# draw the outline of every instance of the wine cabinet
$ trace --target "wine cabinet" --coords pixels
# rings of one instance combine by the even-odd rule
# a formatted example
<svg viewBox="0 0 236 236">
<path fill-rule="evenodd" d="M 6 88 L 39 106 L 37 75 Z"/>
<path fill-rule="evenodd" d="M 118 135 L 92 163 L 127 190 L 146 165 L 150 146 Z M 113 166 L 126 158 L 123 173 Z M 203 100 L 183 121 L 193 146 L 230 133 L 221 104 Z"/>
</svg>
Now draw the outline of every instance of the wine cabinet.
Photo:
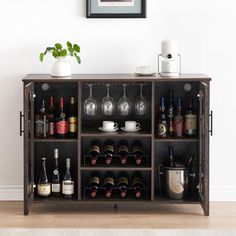
<svg viewBox="0 0 236 236">
<path fill-rule="evenodd" d="M 48 75 L 33 74 L 26 76 L 23 80 L 24 104 L 23 112 L 20 112 L 20 135 L 24 135 L 24 214 L 28 215 L 34 202 L 53 202 L 60 207 L 59 203 L 84 204 L 92 204 L 96 207 L 102 203 L 116 207 L 120 204 L 151 206 L 155 204 L 200 204 L 205 216 L 209 215 L 209 134 L 212 134 L 212 115 L 209 111 L 210 85 L 211 80 L 208 76 L 199 74 L 186 74 L 179 77 L 167 78 L 158 76 L 140 77 L 130 74 L 103 75 L 99 74 L 74 75 L 69 79 L 52 78 Z M 189 136 L 184 135 L 180 137 L 172 136 L 160 137 L 158 130 L 158 124 L 160 97 L 167 97 L 170 90 L 174 92 L 174 98 L 181 97 L 183 102 L 182 111 L 184 115 L 188 108 L 187 101 L 190 97 L 194 99 L 194 110 L 197 116 L 196 125 L 196 134 Z M 42 100 L 45 100 L 46 108 L 52 95 L 55 100 L 55 112 L 57 117 L 60 96 L 64 98 L 64 113 L 69 114 L 70 97 L 75 97 L 75 112 L 77 116 L 77 131 L 75 136 L 64 135 L 61 139 L 55 135 L 48 137 L 40 138 L 36 136 L 36 123 L 35 116 L 39 113 Z M 53 161 L 54 149 L 59 149 L 59 169 L 62 177 L 65 172 L 65 164 L 68 157 L 71 161 L 71 175 L 74 181 L 74 193 L 72 199 L 67 200 L 62 197 L 51 197 L 43 198 L 38 196 L 36 189 L 40 168 L 40 161 L 42 157 L 47 157 L 47 172 L 49 180 L 53 171 Z M 167 195 L 166 178 L 162 169 L 170 165 L 170 160 L 168 150 L 170 146 L 174 149 L 174 162 L 188 166 L 188 187 L 186 196 L 181 199 L 172 199 Z M 99 186 L 96 197 L 91 197 L 88 184 L 89 178 L 95 173 L 99 173 L 102 179 L 108 173 L 114 174 L 115 184 L 112 195 L 109 199 L 104 196 L 104 186 Z M 121 173 L 126 173 L 130 178 L 138 172 L 142 177 L 141 197 L 135 197 L 134 190 L 129 182 L 125 199 L 119 196 L 119 189 L 116 184 L 116 180 Z M 114 151 L 111 163 L 106 164 L 103 148 L 98 155 L 95 163 L 91 164 L 91 154 L 88 150 L 94 141 L 99 142 L 102 148 L 109 139 L 114 145 Z M 109 84 L 109 95 L 113 98 L 115 109 L 110 116 L 105 116 L 100 105 L 107 93 L 107 84 Z M 120 114 L 117 108 L 119 99 L 123 96 L 123 89 L 126 84 L 126 93 L 131 105 L 131 110 L 127 116 Z M 88 87 L 92 84 L 93 90 L 93 98 L 96 103 L 94 116 L 85 114 L 84 102 L 92 95 Z M 119 130 L 111 133 L 101 131 L 97 128 L 102 126 L 102 121 L 113 121 L 118 124 Z M 142 85 L 142 94 L 145 99 L 145 114 L 137 114 L 135 107 L 135 101 L 140 95 L 140 85 Z M 118 145 L 124 139 L 128 146 L 127 161 L 123 165 L 120 160 L 121 156 L 118 152 Z M 141 130 L 134 132 L 125 132 L 120 128 L 125 126 L 125 121 L 135 121 L 141 125 Z M 135 162 L 135 156 L 132 152 L 132 146 L 136 140 L 142 145 L 141 162 Z M 187 165 L 191 156 L 191 166 Z"/>
</svg>

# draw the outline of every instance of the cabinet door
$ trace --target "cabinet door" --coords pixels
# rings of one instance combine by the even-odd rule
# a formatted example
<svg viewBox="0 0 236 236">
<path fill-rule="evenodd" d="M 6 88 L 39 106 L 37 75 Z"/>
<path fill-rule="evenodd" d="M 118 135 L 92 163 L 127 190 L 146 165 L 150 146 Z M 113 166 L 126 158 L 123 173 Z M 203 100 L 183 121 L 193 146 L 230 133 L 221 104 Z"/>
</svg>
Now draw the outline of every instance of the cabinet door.
<svg viewBox="0 0 236 236">
<path fill-rule="evenodd" d="M 34 104 L 33 99 L 34 95 L 33 90 L 33 83 L 29 83 L 24 85 L 24 213 L 26 216 L 29 212 L 30 207 L 33 199 L 34 177 L 34 142 L 33 138 L 34 132 Z"/>
<path fill-rule="evenodd" d="M 199 191 L 200 201 L 205 215 L 209 216 L 209 83 L 201 82 L 200 81 L 199 102 L 199 142 Z"/>
</svg>

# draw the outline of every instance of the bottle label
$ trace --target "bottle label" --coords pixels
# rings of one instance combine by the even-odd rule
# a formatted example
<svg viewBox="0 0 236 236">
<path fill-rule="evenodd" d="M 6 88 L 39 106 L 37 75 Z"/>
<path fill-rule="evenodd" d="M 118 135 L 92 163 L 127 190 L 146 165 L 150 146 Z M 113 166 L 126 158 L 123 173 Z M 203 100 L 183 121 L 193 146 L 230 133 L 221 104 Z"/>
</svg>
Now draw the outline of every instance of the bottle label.
<svg viewBox="0 0 236 236">
<path fill-rule="evenodd" d="M 165 137 L 167 132 L 166 124 L 162 123 L 159 123 L 158 126 L 158 135 L 162 137 Z"/>
<path fill-rule="evenodd" d="M 118 185 L 121 185 L 119 184 L 124 183 L 128 185 L 128 178 L 126 177 L 120 177 L 118 180 Z"/>
<path fill-rule="evenodd" d="M 52 192 L 55 193 L 60 193 L 61 188 L 59 183 L 57 184 L 52 184 Z"/>
<path fill-rule="evenodd" d="M 74 133 L 77 132 L 77 118 L 75 117 L 69 117 L 69 121 L 68 119 L 69 125 L 69 131 L 70 133 Z"/>
<path fill-rule="evenodd" d="M 182 137 L 183 135 L 183 117 L 181 116 L 176 116 L 174 120 L 174 132 L 177 137 Z"/>
<path fill-rule="evenodd" d="M 74 181 L 68 180 L 64 181 L 62 183 L 62 193 L 66 195 L 70 195 L 74 194 Z"/>
<path fill-rule="evenodd" d="M 94 151 L 98 153 L 100 153 L 100 147 L 96 145 L 94 145 L 90 147 L 89 152 L 93 152 Z"/>
<path fill-rule="evenodd" d="M 119 145 L 118 152 L 119 152 L 123 151 L 127 153 L 129 153 L 129 150 L 127 146 L 123 145 L 121 145 L 120 147 Z"/>
<path fill-rule="evenodd" d="M 109 151 L 114 152 L 114 147 L 111 145 L 106 145 L 104 149 L 104 153 L 105 151 Z"/>
<path fill-rule="evenodd" d="M 60 134 L 66 134 L 68 131 L 68 122 L 66 121 L 61 121 L 57 122 L 57 133 Z"/>
<path fill-rule="evenodd" d="M 106 178 L 105 179 L 103 185 L 104 183 L 104 185 L 108 183 L 114 186 L 114 179 L 112 177 L 108 177 Z"/>
<path fill-rule="evenodd" d="M 185 117 L 185 130 L 187 134 L 194 134 L 196 133 L 197 125 L 197 116 L 193 114 L 186 114 Z"/>
<path fill-rule="evenodd" d="M 100 182 L 100 179 L 98 177 L 94 176 L 95 177 L 91 177 L 89 183 L 89 184 L 94 183 L 98 184 L 99 186 Z"/>
<path fill-rule="evenodd" d="M 49 125 L 49 133 L 51 136 L 55 134 L 55 123 L 54 122 L 50 122 Z"/>
<path fill-rule="evenodd" d="M 45 184 L 37 184 L 37 191 L 39 196 L 47 197 L 48 196 L 51 194 L 51 187 L 49 183 Z"/>
</svg>

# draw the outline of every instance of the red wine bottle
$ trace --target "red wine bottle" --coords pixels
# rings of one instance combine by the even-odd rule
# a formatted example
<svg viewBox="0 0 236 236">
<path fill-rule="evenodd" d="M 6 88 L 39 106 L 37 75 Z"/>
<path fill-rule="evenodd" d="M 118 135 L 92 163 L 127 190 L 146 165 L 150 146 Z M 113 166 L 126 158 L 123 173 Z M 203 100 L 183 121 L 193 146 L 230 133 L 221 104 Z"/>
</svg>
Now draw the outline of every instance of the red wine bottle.
<svg viewBox="0 0 236 236">
<path fill-rule="evenodd" d="M 106 198 L 111 198 L 112 196 L 113 189 L 115 185 L 115 181 L 112 173 L 108 173 L 104 179 L 103 182 L 103 186 L 105 189 L 105 194 Z"/>
<path fill-rule="evenodd" d="M 73 97 L 71 97 L 70 100 L 70 109 L 68 121 L 69 131 L 69 136 L 73 138 L 76 138 L 77 136 L 77 118 L 75 102 L 75 98 Z"/>
<path fill-rule="evenodd" d="M 93 173 L 95 174 L 92 174 L 88 182 L 88 186 L 90 189 L 90 195 L 93 199 L 94 198 L 97 196 L 98 190 L 100 186 L 100 175 L 97 173 Z"/>
<path fill-rule="evenodd" d="M 137 165 L 141 165 L 143 160 L 143 147 L 141 142 L 137 140 L 133 143 L 132 152 L 133 156 L 134 155 L 135 162 Z"/>
<path fill-rule="evenodd" d="M 173 121 L 174 125 L 174 135 L 177 137 L 182 137 L 183 135 L 183 126 L 184 120 L 182 114 L 182 101 L 180 97 L 178 97 L 177 102 L 177 114 L 175 116 Z"/>
<path fill-rule="evenodd" d="M 107 141 L 105 144 L 103 152 L 105 158 L 105 162 L 108 166 L 109 165 L 113 162 L 112 161 L 115 150 L 114 143 L 111 141 Z"/>
<path fill-rule="evenodd" d="M 125 173 L 121 173 L 119 176 L 118 180 L 117 185 L 119 189 L 120 195 L 121 198 L 125 198 L 127 195 L 127 190 L 129 186 L 129 179 L 127 174 Z"/>
<path fill-rule="evenodd" d="M 88 153 L 90 156 L 90 160 L 89 160 L 92 165 L 96 165 L 98 157 L 99 154 L 100 156 L 101 152 L 100 143 L 97 141 L 93 141 L 89 149 Z"/>
<path fill-rule="evenodd" d="M 57 131 L 57 136 L 61 138 L 65 138 L 65 137 L 68 132 L 68 123 L 65 112 L 64 111 L 64 100 L 62 96 L 60 99 L 60 111 L 59 115 L 57 119 L 56 127 Z"/>
<path fill-rule="evenodd" d="M 140 198 L 142 195 L 142 190 L 144 186 L 143 181 L 143 179 L 141 173 L 138 172 L 134 173 L 134 174 L 131 181 L 131 188 L 133 189 L 135 197 L 138 198 Z"/>
<path fill-rule="evenodd" d="M 129 147 L 127 141 L 123 140 L 122 139 L 119 143 L 118 148 L 118 155 L 120 155 L 120 161 L 122 165 L 128 164 L 127 163 L 127 161 L 129 153 Z"/>
<path fill-rule="evenodd" d="M 50 101 L 48 115 L 48 121 L 49 125 L 47 126 L 49 126 L 48 131 L 48 137 L 54 137 L 55 135 L 55 114 L 54 99 L 52 95 L 50 98 Z"/>
</svg>

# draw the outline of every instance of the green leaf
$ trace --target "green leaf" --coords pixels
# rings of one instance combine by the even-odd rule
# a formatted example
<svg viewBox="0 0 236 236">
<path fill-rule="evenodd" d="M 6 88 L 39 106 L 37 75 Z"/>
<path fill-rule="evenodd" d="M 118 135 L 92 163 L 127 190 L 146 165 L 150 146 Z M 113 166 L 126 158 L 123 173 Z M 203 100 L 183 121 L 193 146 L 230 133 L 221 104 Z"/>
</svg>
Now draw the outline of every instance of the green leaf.
<svg viewBox="0 0 236 236">
<path fill-rule="evenodd" d="M 62 50 L 60 49 L 62 49 L 62 45 L 60 43 L 56 43 L 55 45 L 56 49 Z"/>
<path fill-rule="evenodd" d="M 77 61 L 79 65 L 81 63 L 81 59 L 80 58 L 77 54 L 78 53 L 74 53 L 74 57 L 78 60 Z"/>
<path fill-rule="evenodd" d="M 44 58 L 44 53 L 40 53 L 40 54 L 39 58 L 42 63 Z"/>
<path fill-rule="evenodd" d="M 55 50 L 53 50 L 52 54 L 54 58 L 57 58 L 58 56 L 58 52 Z"/>
<path fill-rule="evenodd" d="M 68 48 L 68 50 L 70 54 L 70 56 L 73 56 L 74 49 L 72 48 Z"/>
<path fill-rule="evenodd" d="M 64 57 L 67 56 L 67 50 L 65 49 L 60 52 L 60 56 Z"/>
<path fill-rule="evenodd" d="M 44 52 L 44 55 L 46 55 L 46 54 L 56 48 L 52 47 L 47 47 Z"/>
<path fill-rule="evenodd" d="M 75 45 L 74 43 L 73 48 L 76 52 L 80 52 L 80 48 L 76 43 Z"/>
<path fill-rule="evenodd" d="M 72 45 L 68 40 L 67 45 L 68 48 L 72 48 Z"/>
</svg>

